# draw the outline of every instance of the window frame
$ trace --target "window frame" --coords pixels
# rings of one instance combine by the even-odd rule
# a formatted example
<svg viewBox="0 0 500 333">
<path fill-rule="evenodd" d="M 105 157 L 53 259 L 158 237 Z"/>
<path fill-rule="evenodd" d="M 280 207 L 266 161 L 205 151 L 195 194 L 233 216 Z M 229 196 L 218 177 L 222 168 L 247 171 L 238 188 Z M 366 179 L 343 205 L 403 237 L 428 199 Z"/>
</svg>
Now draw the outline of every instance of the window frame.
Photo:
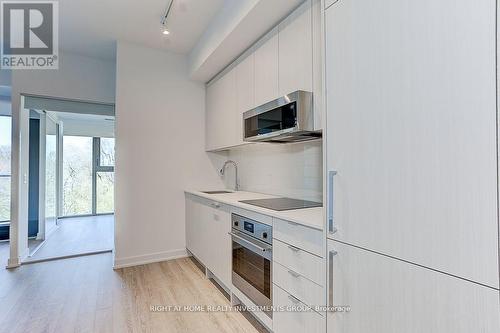
<svg viewBox="0 0 500 333">
<path fill-rule="evenodd" d="M 97 215 L 109 215 L 114 213 L 97 213 L 97 174 L 100 172 L 114 172 L 114 166 L 105 166 L 101 165 L 101 137 L 93 137 L 93 147 L 92 152 L 93 156 L 92 161 L 93 159 L 92 174 L 92 215 L 96 216 Z"/>
</svg>

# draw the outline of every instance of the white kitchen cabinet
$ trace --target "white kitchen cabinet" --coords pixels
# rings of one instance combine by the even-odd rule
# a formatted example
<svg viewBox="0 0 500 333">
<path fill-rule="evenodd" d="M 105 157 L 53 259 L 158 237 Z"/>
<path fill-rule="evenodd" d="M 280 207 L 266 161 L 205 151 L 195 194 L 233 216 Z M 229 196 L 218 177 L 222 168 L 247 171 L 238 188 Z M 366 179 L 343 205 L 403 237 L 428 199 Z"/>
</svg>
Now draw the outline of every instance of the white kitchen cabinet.
<svg viewBox="0 0 500 333">
<path fill-rule="evenodd" d="M 289 244 L 274 238 L 273 247 L 273 261 L 282 265 L 294 272 L 299 274 L 319 285 L 324 286 L 324 266 L 325 262 L 324 259 L 308 252 L 298 247 L 297 244 Z M 279 280 L 275 280 L 276 284 L 280 285 Z"/>
<path fill-rule="evenodd" d="M 330 237 L 497 288 L 499 284 L 498 256 L 496 115 L 495 60 L 495 1 L 441 0 L 401 0 L 367 1 L 339 0 L 326 10 L 326 45 L 327 137 L 326 144 L 328 169 L 338 171 L 332 179 L 334 193 L 328 199 L 329 212 L 333 214 L 336 231 Z M 429 308 L 417 294 L 410 294 L 422 303 L 412 308 L 432 317 Z M 462 328 L 443 330 L 449 332 L 480 331 L 463 322 Z M 410 329 L 390 329 L 384 332 L 429 331 Z M 391 307 L 391 314 L 405 303 L 399 301 Z M 373 294 L 384 297 L 375 284 Z M 402 313 L 405 320 L 415 318 L 409 313 Z M 443 280 L 435 281 L 449 292 Z M 473 305 L 472 291 L 465 291 Z M 447 309 L 446 304 L 435 304 L 439 308 Z M 393 323 L 387 318 L 395 328 L 404 323 Z M 381 317 L 389 313 L 376 311 Z M 446 322 L 451 328 L 456 324 Z M 464 311 L 464 318 L 471 318 Z M 404 294 L 411 291 L 398 290 Z"/>
<path fill-rule="evenodd" d="M 231 228 L 231 216 L 228 207 L 213 201 L 186 194 L 185 198 L 186 212 L 186 248 L 219 280 L 228 288 L 231 286 L 231 240 L 228 233 Z"/>
<path fill-rule="evenodd" d="M 206 109 L 206 147 L 208 151 L 221 150 L 244 144 L 243 137 L 243 124 L 242 113 L 273 100 L 283 95 L 299 90 L 303 90 L 313 92 L 314 130 L 322 130 L 323 98 L 322 80 L 321 13 L 321 0 L 307 0 L 278 25 L 258 41 L 226 70 L 207 86 Z"/>
<path fill-rule="evenodd" d="M 235 123 L 237 140 L 240 144 L 243 144 L 243 113 L 255 107 L 255 69 L 254 54 L 252 53 L 235 67 L 236 77 L 236 108 L 237 118 Z"/>
<path fill-rule="evenodd" d="M 312 36 L 312 0 L 308 0 L 301 5 L 279 25 L 279 78 L 279 95 L 285 95 L 298 90 L 313 92 L 313 59 Z"/>
<path fill-rule="evenodd" d="M 323 21 L 322 0 L 312 0 L 312 59 L 313 67 L 312 72 L 313 98 L 314 120 L 314 130 L 318 131 L 323 129 L 323 123 L 325 108 L 323 83 L 324 73 L 323 63 L 324 55 L 324 34 Z"/>
<path fill-rule="evenodd" d="M 236 78 L 235 71 L 231 70 L 214 82 L 207 86 L 206 93 L 206 149 L 210 151 L 215 150 L 220 150 L 237 144 L 237 130 L 235 125 L 237 121 L 236 102 Z"/>
<path fill-rule="evenodd" d="M 215 82 L 210 85 L 206 87 L 205 112 L 205 142 L 206 150 L 208 151 L 216 149 L 217 145 L 220 140 L 221 133 L 219 133 L 218 128 L 218 122 L 219 112 L 220 112 L 217 108 L 218 99 L 220 98 L 220 83 Z"/>
<path fill-rule="evenodd" d="M 186 247 L 196 258 L 202 262 L 207 262 L 209 257 L 206 250 L 209 246 L 208 239 L 203 236 L 209 231 L 209 226 L 207 222 L 207 215 L 205 211 L 206 209 L 200 198 L 190 195 L 185 195 L 186 219 Z"/>
<path fill-rule="evenodd" d="M 227 207 L 216 204 L 217 208 L 206 206 L 207 217 L 210 228 L 203 237 L 209 238 L 209 247 L 205 249 L 209 254 L 209 258 L 206 264 L 210 271 L 229 289 L 231 285 L 231 264 L 232 260 L 231 255 L 231 239 L 229 233 L 231 230 L 231 215 Z"/>
<path fill-rule="evenodd" d="M 257 48 L 254 54 L 255 68 L 255 105 L 258 106 L 273 100 L 279 96 L 278 73 L 278 26 L 269 33 L 258 43 L 262 43 L 258 49 Z"/>
<path fill-rule="evenodd" d="M 185 202 L 186 236 L 186 247 L 190 252 L 196 256 L 198 256 L 199 251 L 198 247 L 199 241 L 197 238 L 198 234 L 195 230 L 198 228 L 199 220 L 198 208 L 199 206 L 194 200 L 192 196 L 186 194 L 185 198 Z"/>
<path fill-rule="evenodd" d="M 350 306 L 350 312 L 328 312 L 327 331 L 333 333 L 382 333 L 393 332 L 416 333 L 442 333 L 446 332 L 461 333 L 489 333 L 500 332 L 500 298 L 499 291 L 451 276 L 334 241 L 329 241 L 329 251 L 335 251 L 330 260 L 329 274 L 332 278 L 329 284 L 332 292 L 329 298 L 329 305 Z M 470 248 L 470 244 L 463 245 Z"/>
<path fill-rule="evenodd" d="M 274 333 L 308 332 L 325 332 L 326 319 L 324 309 L 318 308 L 325 305 L 325 263 L 324 254 L 325 250 L 324 233 L 320 230 L 311 228 L 289 221 L 273 218 L 273 304 L 277 310 L 273 312 L 273 329 Z M 293 307 L 303 307 L 308 306 L 319 312 L 313 310 L 304 312 L 293 311 Z"/>
<path fill-rule="evenodd" d="M 318 313 L 312 310 L 307 310 L 309 306 L 303 303 L 279 287 L 275 285 L 273 287 L 273 304 L 275 307 L 284 309 L 286 311 L 273 312 L 273 333 L 321 333 L 325 332 L 325 328 L 326 320 Z"/>
<path fill-rule="evenodd" d="M 322 231 L 317 229 L 306 226 L 290 221 L 274 218 L 273 221 L 273 237 L 288 244 L 290 244 L 316 255 L 320 257 L 324 257 L 324 236 Z"/>
<path fill-rule="evenodd" d="M 307 305 L 312 307 L 325 305 L 325 287 L 316 283 L 304 276 L 286 266 L 285 266 L 275 261 L 273 263 L 273 278 L 274 284 Z M 321 264 L 324 265 L 324 261 L 322 260 Z"/>
</svg>

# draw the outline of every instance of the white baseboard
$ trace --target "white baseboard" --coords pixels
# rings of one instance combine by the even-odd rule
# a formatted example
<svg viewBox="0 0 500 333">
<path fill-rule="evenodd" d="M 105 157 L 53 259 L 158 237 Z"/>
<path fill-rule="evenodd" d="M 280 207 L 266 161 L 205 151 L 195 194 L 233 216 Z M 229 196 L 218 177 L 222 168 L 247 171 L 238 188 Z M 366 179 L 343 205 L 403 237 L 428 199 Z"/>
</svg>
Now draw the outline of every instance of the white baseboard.
<svg viewBox="0 0 500 333">
<path fill-rule="evenodd" d="M 173 250 L 155 253 L 143 255 L 120 258 L 115 257 L 114 262 L 113 269 L 117 269 L 134 266 L 152 263 L 170 260 L 180 258 L 187 257 L 188 255 L 186 249 L 176 249 L 178 250 Z"/>
</svg>

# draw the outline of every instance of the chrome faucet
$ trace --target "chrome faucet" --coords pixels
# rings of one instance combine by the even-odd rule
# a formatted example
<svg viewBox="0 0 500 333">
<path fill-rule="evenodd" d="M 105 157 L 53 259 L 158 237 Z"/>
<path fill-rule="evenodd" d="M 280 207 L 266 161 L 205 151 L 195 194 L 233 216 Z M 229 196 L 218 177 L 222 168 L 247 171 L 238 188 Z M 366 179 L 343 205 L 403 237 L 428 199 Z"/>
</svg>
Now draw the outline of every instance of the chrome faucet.
<svg viewBox="0 0 500 333">
<path fill-rule="evenodd" d="M 225 172 L 225 169 L 228 164 L 232 164 L 234 166 L 235 170 L 235 181 L 234 190 L 237 191 L 239 190 L 238 175 L 238 170 L 237 163 L 232 160 L 227 160 L 222 167 L 219 172 L 221 176 L 224 176 Z"/>
</svg>

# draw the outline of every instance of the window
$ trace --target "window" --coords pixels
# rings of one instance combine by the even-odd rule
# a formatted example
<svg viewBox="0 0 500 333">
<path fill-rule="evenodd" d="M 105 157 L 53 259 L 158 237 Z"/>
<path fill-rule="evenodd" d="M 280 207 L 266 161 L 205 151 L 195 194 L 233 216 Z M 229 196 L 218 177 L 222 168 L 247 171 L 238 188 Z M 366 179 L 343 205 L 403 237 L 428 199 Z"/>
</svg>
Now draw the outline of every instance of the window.
<svg viewBox="0 0 500 333">
<path fill-rule="evenodd" d="M 81 136 L 63 136 L 63 216 L 106 214 L 114 213 L 114 165 L 115 161 L 114 148 L 114 138 L 85 137 Z"/>
<path fill-rule="evenodd" d="M 0 116 L 0 222 L 10 221 L 10 215 L 11 175 L 11 116 Z"/>
<path fill-rule="evenodd" d="M 92 214 L 92 143 L 93 145 L 92 137 L 70 136 L 63 136 L 63 215 L 66 216 Z"/>
<path fill-rule="evenodd" d="M 96 192 L 95 197 L 95 213 L 100 214 L 110 213 L 114 212 L 114 175 L 115 153 L 114 149 L 115 147 L 115 138 L 94 138 L 94 146 L 96 158 L 95 175 Z"/>
<path fill-rule="evenodd" d="M 115 153 L 114 155 L 115 139 L 113 138 L 100 138 L 100 161 L 99 165 L 102 166 L 114 166 L 115 164 Z"/>
<path fill-rule="evenodd" d="M 114 172 L 97 172 L 97 177 L 96 184 L 97 190 L 96 197 L 97 201 L 96 212 L 97 214 L 114 213 Z"/>
</svg>

